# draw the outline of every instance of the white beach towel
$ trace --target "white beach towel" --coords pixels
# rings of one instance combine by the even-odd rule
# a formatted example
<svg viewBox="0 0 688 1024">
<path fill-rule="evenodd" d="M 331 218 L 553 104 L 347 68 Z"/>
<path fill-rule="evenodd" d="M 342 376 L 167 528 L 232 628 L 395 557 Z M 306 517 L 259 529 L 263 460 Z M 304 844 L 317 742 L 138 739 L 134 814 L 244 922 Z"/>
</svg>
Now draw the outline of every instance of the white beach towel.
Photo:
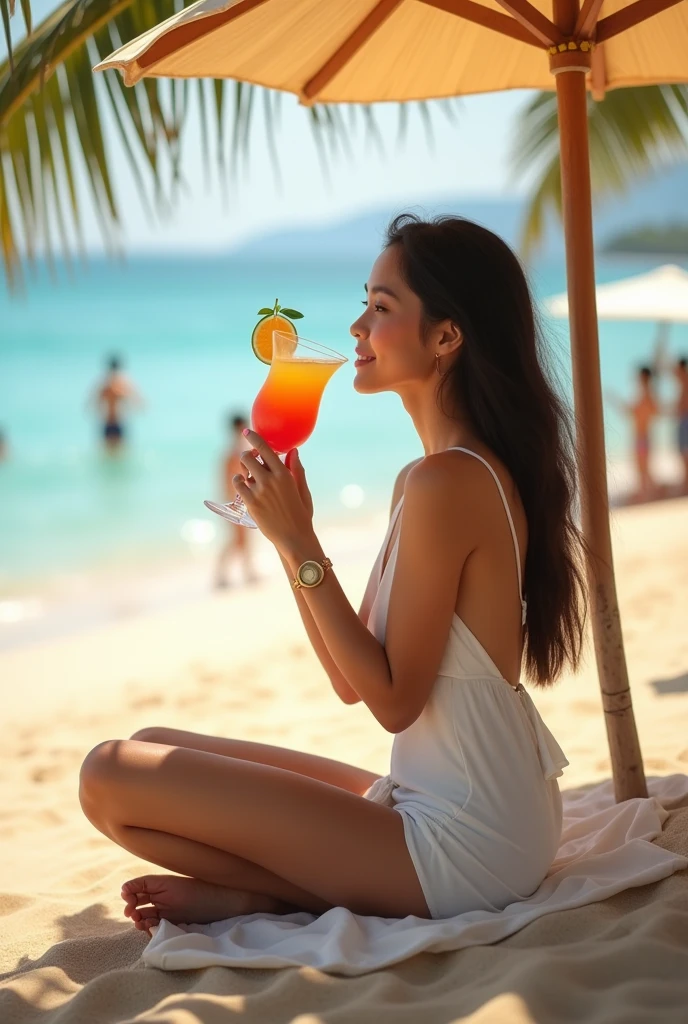
<svg viewBox="0 0 688 1024">
<path fill-rule="evenodd" d="M 443 920 L 428 920 L 410 916 L 402 919 L 358 916 L 338 906 L 318 917 L 302 912 L 283 916 L 252 914 L 204 925 L 175 925 L 163 920 L 143 954 L 145 964 L 166 970 L 197 969 L 213 966 L 268 968 L 308 966 L 343 975 L 359 975 L 403 961 L 420 952 L 442 952 L 498 942 L 541 916 L 603 900 L 625 889 L 652 883 L 688 866 L 688 859 L 653 844 L 672 806 L 678 806 L 688 798 L 688 776 L 679 774 L 647 780 L 651 797 L 615 804 L 611 782 L 562 793 L 564 816 L 560 849 L 547 877 L 533 895 L 498 912 L 474 911 Z"/>
</svg>

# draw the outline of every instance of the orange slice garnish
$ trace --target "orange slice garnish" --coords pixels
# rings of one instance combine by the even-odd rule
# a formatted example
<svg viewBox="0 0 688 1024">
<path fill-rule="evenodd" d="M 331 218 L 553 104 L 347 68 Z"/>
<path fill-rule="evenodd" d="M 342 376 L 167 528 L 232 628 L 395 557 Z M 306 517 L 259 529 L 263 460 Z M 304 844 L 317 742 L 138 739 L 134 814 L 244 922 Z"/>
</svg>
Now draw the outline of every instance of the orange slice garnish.
<svg viewBox="0 0 688 1024">
<path fill-rule="evenodd" d="M 277 330 L 293 336 L 294 340 L 293 348 L 296 349 L 297 341 L 297 330 L 292 320 L 302 318 L 303 314 L 295 310 L 281 308 L 276 300 L 273 309 L 260 309 L 259 314 L 266 314 L 258 322 L 253 331 L 251 341 L 253 351 L 259 360 L 267 364 L 272 363 L 273 347 L 273 331 Z"/>
</svg>

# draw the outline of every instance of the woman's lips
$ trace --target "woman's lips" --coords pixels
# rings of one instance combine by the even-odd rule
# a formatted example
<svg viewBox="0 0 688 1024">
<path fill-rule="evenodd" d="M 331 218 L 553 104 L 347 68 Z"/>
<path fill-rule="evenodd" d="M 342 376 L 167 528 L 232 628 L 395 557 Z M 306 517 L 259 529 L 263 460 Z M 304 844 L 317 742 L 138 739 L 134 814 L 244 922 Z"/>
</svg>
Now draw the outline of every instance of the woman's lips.
<svg viewBox="0 0 688 1024">
<path fill-rule="evenodd" d="M 354 367 L 357 368 L 367 365 L 375 361 L 375 356 L 359 356 L 354 363 Z"/>
</svg>

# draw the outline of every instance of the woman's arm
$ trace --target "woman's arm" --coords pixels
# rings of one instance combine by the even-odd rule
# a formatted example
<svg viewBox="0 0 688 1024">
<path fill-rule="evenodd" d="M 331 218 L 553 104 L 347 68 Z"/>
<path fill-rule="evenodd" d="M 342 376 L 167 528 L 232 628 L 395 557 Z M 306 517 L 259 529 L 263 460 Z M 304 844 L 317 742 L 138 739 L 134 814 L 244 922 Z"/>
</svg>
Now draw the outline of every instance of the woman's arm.
<svg viewBox="0 0 688 1024">
<path fill-rule="evenodd" d="M 404 495 L 404 512 L 399 539 L 399 549 L 389 608 L 385 644 L 379 643 L 356 615 L 333 572 L 328 572 L 321 586 L 301 593 L 333 661 L 350 687 L 359 695 L 383 727 L 394 734 L 408 727 L 421 713 L 439 669 L 453 617 L 461 572 L 479 527 L 479 516 L 470 501 L 470 489 L 457 489 L 456 468 L 439 457 L 429 457 L 408 474 Z M 293 574 L 306 559 L 322 560 L 324 553 L 314 532 L 309 532 L 288 544 L 282 552 Z"/>
<path fill-rule="evenodd" d="M 305 600 L 302 591 L 294 591 L 295 597 L 301 618 L 312 646 L 336 693 L 343 702 L 350 705 L 361 701 L 361 696 L 349 685 L 332 658 Z M 401 470 L 395 482 L 390 512 L 390 516 L 401 498 L 408 473 L 420 460 L 414 460 Z M 366 625 L 375 590 L 374 581 L 371 576 L 358 614 L 362 622 Z M 304 488 L 308 488 L 301 464 L 291 467 L 300 491 L 305 500 Z M 293 579 L 293 572 L 284 557 L 280 554 L 280 559 L 289 580 Z"/>
<path fill-rule="evenodd" d="M 438 673 L 448 637 L 464 563 L 486 531 L 481 486 L 475 487 L 474 469 L 458 471 L 458 453 L 428 456 L 408 474 L 404 491 L 405 504 L 384 645 L 377 640 L 356 614 L 332 571 L 326 573 L 322 585 L 301 592 L 317 628 L 337 668 L 384 728 L 394 733 L 404 730 L 420 715 Z M 241 456 L 248 477 L 235 477 L 235 485 L 262 533 L 274 544 L 294 574 L 305 560 L 323 560 L 324 554 L 291 472 L 264 441 L 251 430 L 246 435 L 264 461 L 258 462 L 250 451 Z"/>
<path fill-rule="evenodd" d="M 312 646 L 322 666 L 329 678 L 333 689 L 339 698 L 346 704 L 350 705 L 361 701 L 359 694 L 349 685 L 332 658 L 303 596 L 303 590 L 293 592 L 295 597 L 301 618 Z M 286 559 L 280 554 L 281 562 L 290 581 L 295 577 Z"/>
</svg>

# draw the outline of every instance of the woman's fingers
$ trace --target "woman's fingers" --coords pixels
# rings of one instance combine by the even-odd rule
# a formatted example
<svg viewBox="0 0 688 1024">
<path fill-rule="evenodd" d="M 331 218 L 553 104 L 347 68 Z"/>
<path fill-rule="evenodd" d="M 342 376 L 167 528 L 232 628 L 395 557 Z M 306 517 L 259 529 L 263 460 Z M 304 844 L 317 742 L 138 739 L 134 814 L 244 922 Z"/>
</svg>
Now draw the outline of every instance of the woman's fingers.
<svg viewBox="0 0 688 1024">
<path fill-rule="evenodd" d="M 278 456 L 262 437 L 253 431 L 247 429 L 243 432 L 248 441 L 258 453 L 270 471 L 278 473 L 283 472 L 284 467 Z"/>
<path fill-rule="evenodd" d="M 297 449 L 293 447 L 287 455 L 287 467 L 292 474 L 296 483 L 299 494 L 306 507 L 312 511 L 313 503 L 309 488 L 306 479 L 305 471 L 299 457 Z"/>
<path fill-rule="evenodd" d="M 232 479 L 232 482 L 237 492 L 247 506 L 250 506 L 253 501 L 254 497 L 250 487 L 246 482 L 244 477 L 240 474 L 235 474 Z"/>
<path fill-rule="evenodd" d="M 286 454 L 285 464 L 297 483 L 300 490 L 302 482 L 305 482 L 305 475 L 303 467 L 298 458 L 297 448 L 293 448 Z"/>
<path fill-rule="evenodd" d="M 240 460 L 242 464 L 256 481 L 263 481 L 269 475 L 270 471 L 267 466 L 258 460 L 256 449 L 251 449 L 241 453 Z"/>
</svg>

